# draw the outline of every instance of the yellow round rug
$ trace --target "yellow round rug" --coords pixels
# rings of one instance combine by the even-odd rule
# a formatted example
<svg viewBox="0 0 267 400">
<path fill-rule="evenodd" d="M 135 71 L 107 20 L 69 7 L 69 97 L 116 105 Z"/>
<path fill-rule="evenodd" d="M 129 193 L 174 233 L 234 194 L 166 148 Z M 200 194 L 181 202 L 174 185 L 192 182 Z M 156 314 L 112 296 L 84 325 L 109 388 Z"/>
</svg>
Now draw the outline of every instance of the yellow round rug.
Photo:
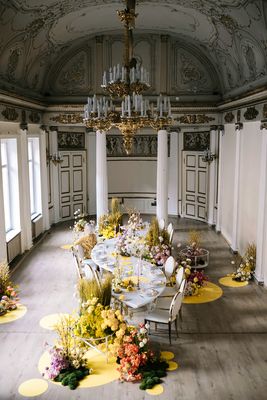
<svg viewBox="0 0 267 400">
<path fill-rule="evenodd" d="M 48 384 L 46 380 L 42 379 L 31 379 L 24 382 L 19 386 L 18 390 L 19 394 L 25 397 L 33 397 L 38 396 L 44 393 L 48 388 Z"/>
<path fill-rule="evenodd" d="M 27 310 L 27 307 L 23 305 L 19 304 L 18 303 L 17 309 L 11 311 L 1 316 L 0 317 L 0 324 L 4 324 L 7 323 L 12 322 L 22 317 L 26 314 Z"/>
<path fill-rule="evenodd" d="M 199 293 L 197 295 L 193 296 L 185 296 L 183 300 L 183 303 L 188 304 L 198 304 L 205 303 L 217 300 L 218 299 L 222 296 L 223 292 L 223 290 L 217 285 L 213 283 L 209 282 L 207 282 L 203 287 L 199 289 Z"/>
<path fill-rule="evenodd" d="M 62 317 L 67 317 L 70 315 L 68 314 L 59 313 L 55 314 L 51 314 L 46 316 L 41 319 L 39 323 L 42 328 L 50 330 L 54 330 L 56 325 L 57 325 Z"/>
<path fill-rule="evenodd" d="M 220 277 L 219 282 L 220 284 L 227 287 L 243 287 L 248 285 L 248 281 L 244 281 L 242 282 L 236 281 L 232 279 L 232 276 L 226 276 L 221 278 Z"/>
<path fill-rule="evenodd" d="M 66 250 L 70 250 L 71 249 L 73 245 L 71 244 L 67 244 L 60 246 L 60 248 Z"/>
<path fill-rule="evenodd" d="M 151 395 L 159 395 L 163 393 L 164 389 L 162 385 L 160 384 L 155 385 L 153 388 L 149 389 L 146 389 L 146 393 L 150 394 Z"/>
<path fill-rule="evenodd" d="M 119 372 L 117 371 L 118 365 L 116 362 L 115 358 L 109 360 L 108 364 L 106 361 L 106 357 L 104 354 L 100 354 L 94 350 L 90 348 L 85 356 L 88 360 L 88 367 L 93 369 L 92 374 L 88 375 L 84 379 L 80 381 L 78 388 L 87 388 L 99 386 L 104 385 L 113 381 L 119 379 Z M 45 352 L 41 357 L 38 364 L 38 369 L 41 374 L 45 372 L 46 367 L 50 365 L 50 360 L 51 360 L 49 352 Z M 59 385 L 61 385 L 61 382 L 55 382 L 51 380 L 52 383 Z"/>
<path fill-rule="evenodd" d="M 168 366 L 167 371 L 173 371 L 177 369 L 178 369 L 178 364 L 176 362 L 172 361 L 168 361 L 169 367 Z"/>
<path fill-rule="evenodd" d="M 167 361 L 172 360 L 174 357 L 174 353 L 169 351 L 161 351 L 160 354 L 163 359 Z"/>
</svg>

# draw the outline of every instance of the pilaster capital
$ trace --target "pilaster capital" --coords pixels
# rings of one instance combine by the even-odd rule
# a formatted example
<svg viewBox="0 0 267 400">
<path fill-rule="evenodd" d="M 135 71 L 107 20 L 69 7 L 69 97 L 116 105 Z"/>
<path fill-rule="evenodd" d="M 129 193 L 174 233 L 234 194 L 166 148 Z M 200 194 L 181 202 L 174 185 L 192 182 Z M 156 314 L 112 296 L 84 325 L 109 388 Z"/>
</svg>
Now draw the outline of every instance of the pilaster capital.
<svg viewBox="0 0 267 400">
<path fill-rule="evenodd" d="M 237 131 L 238 130 L 242 130 L 243 128 L 243 123 L 239 122 L 238 122 L 236 123 L 235 124 L 235 130 Z"/>
<path fill-rule="evenodd" d="M 24 130 L 27 131 L 28 129 L 28 124 L 25 122 L 21 122 L 19 126 L 20 126 L 20 129 L 24 131 Z"/>
<path fill-rule="evenodd" d="M 42 124 L 41 126 L 40 124 L 40 130 L 45 133 L 48 133 L 49 131 L 47 126 Z"/>
<path fill-rule="evenodd" d="M 49 126 L 49 130 L 52 132 L 58 132 L 58 126 Z"/>
<path fill-rule="evenodd" d="M 267 121 L 262 121 L 260 126 L 260 130 L 265 131 L 263 132 L 267 132 Z"/>
<path fill-rule="evenodd" d="M 215 131 L 219 130 L 218 129 L 218 125 L 211 125 L 210 128 L 210 132 Z"/>
</svg>

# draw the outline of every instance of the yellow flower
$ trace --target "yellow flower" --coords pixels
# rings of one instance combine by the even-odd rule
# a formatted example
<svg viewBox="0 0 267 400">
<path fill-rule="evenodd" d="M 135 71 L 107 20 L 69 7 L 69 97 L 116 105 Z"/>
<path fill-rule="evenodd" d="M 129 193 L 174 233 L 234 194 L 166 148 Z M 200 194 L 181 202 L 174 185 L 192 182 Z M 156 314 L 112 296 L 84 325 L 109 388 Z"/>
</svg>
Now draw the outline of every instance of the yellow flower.
<svg viewBox="0 0 267 400">
<path fill-rule="evenodd" d="M 125 299 L 125 295 L 120 295 L 119 298 L 120 301 L 123 301 Z"/>
<path fill-rule="evenodd" d="M 191 272 L 189 268 L 186 268 L 185 270 L 185 274 L 188 275 L 190 275 Z"/>
<path fill-rule="evenodd" d="M 196 277 L 194 277 L 194 281 L 193 279 L 194 283 L 196 283 L 198 282 L 198 278 Z"/>
</svg>

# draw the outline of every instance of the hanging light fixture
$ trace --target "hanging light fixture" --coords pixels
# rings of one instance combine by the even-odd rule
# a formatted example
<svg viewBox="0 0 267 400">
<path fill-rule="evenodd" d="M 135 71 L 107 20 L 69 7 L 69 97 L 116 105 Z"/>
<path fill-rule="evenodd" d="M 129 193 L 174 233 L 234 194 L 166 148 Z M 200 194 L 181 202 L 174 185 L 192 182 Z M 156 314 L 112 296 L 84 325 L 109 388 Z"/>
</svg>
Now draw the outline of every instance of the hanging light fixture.
<svg viewBox="0 0 267 400">
<path fill-rule="evenodd" d="M 218 157 L 216 156 L 218 155 L 211 153 L 210 149 L 206 149 L 203 153 L 202 160 L 203 162 L 207 162 L 209 164 L 214 160 Z"/>
<path fill-rule="evenodd" d="M 124 63 L 112 67 L 103 73 L 103 82 L 101 86 L 107 93 L 108 97 L 98 97 L 95 95 L 92 97 L 88 97 L 88 101 L 84 108 L 84 122 L 87 127 L 102 132 L 106 132 L 113 128 L 117 128 L 122 132 L 124 147 L 127 154 L 131 153 L 134 136 L 140 128 L 151 127 L 157 130 L 165 128 L 172 123 L 170 98 L 166 96 L 158 95 L 156 104 L 150 103 L 148 99 L 143 98 L 142 93 L 150 88 L 150 82 L 149 73 L 141 66 L 137 64 L 136 60 L 133 56 L 133 36 L 132 32 L 135 26 L 135 20 L 138 14 L 135 13 L 135 0 L 126 0 L 126 9 L 117 12 L 117 13 L 124 27 L 125 34 L 124 41 Z"/>
</svg>

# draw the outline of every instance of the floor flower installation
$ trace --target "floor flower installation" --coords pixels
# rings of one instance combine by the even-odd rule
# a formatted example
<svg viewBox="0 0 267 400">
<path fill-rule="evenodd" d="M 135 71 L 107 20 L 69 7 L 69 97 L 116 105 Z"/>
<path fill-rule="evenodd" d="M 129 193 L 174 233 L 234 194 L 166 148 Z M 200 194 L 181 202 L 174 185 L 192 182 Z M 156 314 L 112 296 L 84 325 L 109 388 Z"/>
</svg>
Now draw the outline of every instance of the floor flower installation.
<svg viewBox="0 0 267 400">
<path fill-rule="evenodd" d="M 183 303 L 188 304 L 198 304 L 210 302 L 214 301 L 218 299 L 223 295 L 223 291 L 219 286 L 215 284 L 210 282 L 206 282 L 204 286 L 200 288 L 198 293 L 197 295 L 189 296 L 184 297 L 183 302 Z"/>
<path fill-rule="evenodd" d="M 220 278 L 219 281 L 220 284 L 227 287 L 235 287 L 235 288 L 239 287 L 243 287 L 248 285 L 248 281 L 239 281 L 233 280 L 232 276 L 227 276 Z"/>
<path fill-rule="evenodd" d="M 39 324 L 42 328 L 50 330 L 54 330 L 56 326 L 62 317 L 66 317 L 70 315 L 69 314 L 59 313 L 54 313 L 56 314 L 51 314 L 43 317 L 40 321 Z"/>
<path fill-rule="evenodd" d="M 9 312 L 5 314 L 0 317 L 0 324 L 3 324 L 12 322 L 22 317 L 26 314 L 27 310 L 27 307 L 21 304 L 17 304 L 17 308 L 11 312 Z"/>
<path fill-rule="evenodd" d="M 19 386 L 18 390 L 19 394 L 25 397 L 34 397 L 39 396 L 46 392 L 48 388 L 48 384 L 46 380 L 42 379 L 31 379 L 24 382 Z"/>
</svg>

